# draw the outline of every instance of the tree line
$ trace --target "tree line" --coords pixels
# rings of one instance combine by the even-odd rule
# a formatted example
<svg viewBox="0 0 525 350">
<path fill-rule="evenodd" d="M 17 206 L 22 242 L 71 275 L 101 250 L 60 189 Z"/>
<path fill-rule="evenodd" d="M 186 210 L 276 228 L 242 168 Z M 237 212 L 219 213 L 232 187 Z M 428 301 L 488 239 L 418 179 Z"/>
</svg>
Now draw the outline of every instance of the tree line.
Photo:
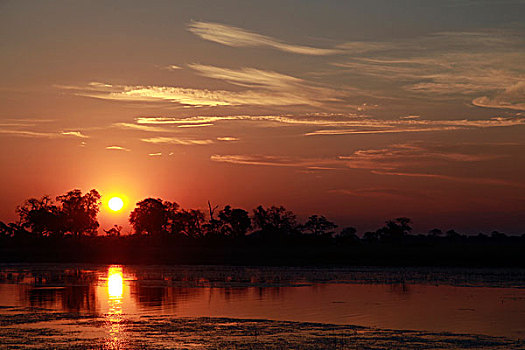
<svg viewBox="0 0 525 350">
<path fill-rule="evenodd" d="M 437 239 L 442 238 L 453 240 L 467 238 L 453 230 L 444 232 L 439 229 L 431 229 L 427 235 L 411 235 L 412 228 L 410 218 L 402 217 L 386 221 L 384 225 L 375 231 L 365 232 L 361 238 L 357 235 L 357 230 L 353 227 L 345 227 L 338 231 L 338 225 L 321 215 L 312 215 L 303 223 L 298 222 L 296 214 L 282 206 L 258 207 L 249 212 L 241 208 L 234 208 L 228 204 L 221 209 L 208 203 L 208 213 L 195 209 L 183 209 L 175 202 L 166 201 L 159 198 L 147 198 L 137 203 L 130 215 L 129 220 L 135 235 L 162 237 L 179 237 L 189 239 L 242 239 L 247 237 L 271 240 L 286 238 L 313 238 L 327 241 L 348 243 L 371 242 L 388 242 L 401 241 L 410 237 Z M 18 222 L 6 223 L 0 222 L 0 237 L 67 237 L 94 236 L 98 234 L 99 224 L 97 218 L 101 203 L 101 195 L 94 189 L 84 194 L 80 190 L 75 189 L 53 199 L 49 196 L 28 199 L 15 210 L 18 215 Z M 476 237 L 480 239 L 503 239 L 508 236 L 495 230 L 490 236 L 481 233 Z M 106 236 L 120 236 L 122 227 L 116 225 L 104 231 Z"/>
</svg>

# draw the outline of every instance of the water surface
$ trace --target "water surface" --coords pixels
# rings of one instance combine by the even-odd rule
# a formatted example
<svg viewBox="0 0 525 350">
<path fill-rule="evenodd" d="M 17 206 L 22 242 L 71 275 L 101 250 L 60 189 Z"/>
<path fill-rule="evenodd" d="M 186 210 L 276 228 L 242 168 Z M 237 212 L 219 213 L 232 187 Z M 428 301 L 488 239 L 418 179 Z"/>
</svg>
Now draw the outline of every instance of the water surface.
<svg viewBox="0 0 525 350">
<path fill-rule="evenodd" d="M 366 347 L 407 347 L 408 342 L 416 348 L 475 348 L 522 347 L 525 336 L 525 270 L 455 269 L 308 268 L 273 268 L 249 267 L 186 266 L 0 265 L 0 315 L 2 343 L 9 347 L 43 347 L 42 342 L 58 347 L 96 345 L 107 348 L 168 347 L 221 348 L 293 347 L 304 348 L 346 348 L 348 344 L 360 344 Z"/>
</svg>

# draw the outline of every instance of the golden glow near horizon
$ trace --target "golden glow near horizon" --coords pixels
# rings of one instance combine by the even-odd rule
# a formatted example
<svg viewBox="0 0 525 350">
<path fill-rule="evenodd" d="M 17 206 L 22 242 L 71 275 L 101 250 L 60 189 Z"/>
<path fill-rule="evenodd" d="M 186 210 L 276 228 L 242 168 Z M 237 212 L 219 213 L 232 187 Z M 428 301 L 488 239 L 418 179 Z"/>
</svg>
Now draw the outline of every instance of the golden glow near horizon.
<svg viewBox="0 0 525 350">
<path fill-rule="evenodd" d="M 119 211 L 123 208 L 124 204 L 123 200 L 119 197 L 113 197 L 109 199 L 108 203 L 108 207 L 113 211 Z"/>
</svg>

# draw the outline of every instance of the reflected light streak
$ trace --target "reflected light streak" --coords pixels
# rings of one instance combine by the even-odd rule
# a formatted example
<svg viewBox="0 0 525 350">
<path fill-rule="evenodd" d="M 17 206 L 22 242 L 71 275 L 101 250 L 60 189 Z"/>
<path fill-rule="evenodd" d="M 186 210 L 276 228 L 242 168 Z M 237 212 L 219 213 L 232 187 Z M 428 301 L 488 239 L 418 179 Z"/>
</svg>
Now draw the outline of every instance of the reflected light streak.
<svg viewBox="0 0 525 350">
<path fill-rule="evenodd" d="M 121 300 L 123 293 L 123 279 L 122 268 L 113 266 L 108 269 L 108 293 L 109 299 L 117 299 Z"/>
<path fill-rule="evenodd" d="M 107 322 L 109 326 L 109 337 L 107 341 L 108 347 L 117 349 L 120 348 L 121 338 L 121 329 L 120 324 L 122 320 L 122 302 L 124 286 L 122 268 L 119 266 L 111 266 L 108 270 L 107 284 L 108 300 L 109 308 L 108 313 L 106 316 Z"/>
</svg>

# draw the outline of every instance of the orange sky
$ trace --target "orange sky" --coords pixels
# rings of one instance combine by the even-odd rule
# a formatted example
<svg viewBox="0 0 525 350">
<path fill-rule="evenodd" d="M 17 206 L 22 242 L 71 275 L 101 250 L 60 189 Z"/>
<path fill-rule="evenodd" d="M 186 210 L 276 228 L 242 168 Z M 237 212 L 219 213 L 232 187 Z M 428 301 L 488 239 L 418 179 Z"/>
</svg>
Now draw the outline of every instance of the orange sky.
<svg viewBox="0 0 525 350">
<path fill-rule="evenodd" d="M 511 233 L 525 233 L 522 217 L 525 210 L 525 81 L 525 31 L 520 14 L 525 10 L 522 1 L 508 1 L 497 4 L 472 1 L 382 1 L 343 2 L 274 1 L 257 4 L 233 1 L 219 3 L 192 1 L 143 3 L 139 1 L 74 3 L 67 1 L 5 1 L 0 4 L 1 77 L 0 88 L 0 220 L 13 220 L 15 207 L 29 197 L 47 194 L 56 196 L 74 188 L 99 190 L 106 197 L 114 192 L 127 196 L 129 201 L 122 214 L 110 214 L 104 207 L 100 216 L 103 229 L 115 223 L 124 224 L 132 204 L 150 195 L 177 202 L 184 207 L 205 208 L 208 202 L 252 208 L 258 205 L 283 205 L 301 215 L 323 214 L 340 224 L 356 226 L 360 230 L 375 229 L 390 217 L 409 216 L 421 232 L 436 227 L 471 232 L 501 230 Z"/>
</svg>

